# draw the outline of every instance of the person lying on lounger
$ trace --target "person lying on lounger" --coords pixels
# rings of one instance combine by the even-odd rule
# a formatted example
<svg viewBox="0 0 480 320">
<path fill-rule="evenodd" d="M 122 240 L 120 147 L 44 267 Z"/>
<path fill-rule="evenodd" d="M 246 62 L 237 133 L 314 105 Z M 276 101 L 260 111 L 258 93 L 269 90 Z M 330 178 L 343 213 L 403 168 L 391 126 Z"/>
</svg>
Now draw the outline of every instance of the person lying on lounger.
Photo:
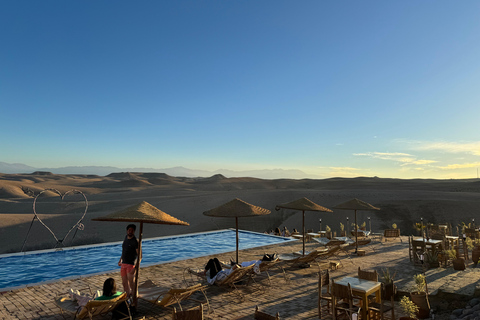
<svg viewBox="0 0 480 320">
<path fill-rule="evenodd" d="M 240 267 L 247 267 L 251 265 L 255 263 L 258 271 L 258 265 L 262 260 L 256 260 L 244 262 L 240 264 L 232 264 L 231 268 L 223 268 L 220 262 L 217 258 L 213 258 L 208 261 L 205 267 L 204 274 L 206 275 L 207 281 L 212 286 L 216 281 L 220 282 L 224 279 L 234 270 Z M 256 273 L 255 268 L 254 266 L 254 270 Z"/>
</svg>

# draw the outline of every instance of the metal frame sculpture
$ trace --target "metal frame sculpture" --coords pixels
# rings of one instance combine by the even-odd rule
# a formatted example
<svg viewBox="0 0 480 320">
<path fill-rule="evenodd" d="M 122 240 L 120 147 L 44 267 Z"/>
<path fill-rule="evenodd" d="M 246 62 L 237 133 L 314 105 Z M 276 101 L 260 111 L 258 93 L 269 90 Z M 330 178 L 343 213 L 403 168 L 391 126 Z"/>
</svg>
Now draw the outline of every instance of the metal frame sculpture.
<svg viewBox="0 0 480 320">
<path fill-rule="evenodd" d="M 25 247 L 26 242 L 28 238 L 29 233 L 32 227 L 35 220 L 37 220 L 51 233 L 54 238 L 56 242 L 55 249 L 59 245 L 64 246 L 64 241 L 73 230 L 76 229 L 75 233 L 72 238 L 72 243 L 78 230 L 83 230 L 84 226 L 82 222 L 87 212 L 88 208 L 88 202 L 87 198 L 84 193 L 80 191 L 75 189 L 67 191 L 63 194 L 56 189 L 50 188 L 45 189 L 35 196 L 33 203 L 33 208 L 34 216 L 31 223 L 22 247 L 21 252 L 23 252 Z M 42 195 L 45 191 L 52 191 L 59 195 L 63 201 L 66 195 L 71 194 L 80 194 L 83 196 L 85 203 L 85 210 L 83 214 L 79 220 L 74 224 L 62 239 L 58 239 L 54 232 L 41 220 L 36 211 L 36 204 L 38 197 Z"/>
</svg>

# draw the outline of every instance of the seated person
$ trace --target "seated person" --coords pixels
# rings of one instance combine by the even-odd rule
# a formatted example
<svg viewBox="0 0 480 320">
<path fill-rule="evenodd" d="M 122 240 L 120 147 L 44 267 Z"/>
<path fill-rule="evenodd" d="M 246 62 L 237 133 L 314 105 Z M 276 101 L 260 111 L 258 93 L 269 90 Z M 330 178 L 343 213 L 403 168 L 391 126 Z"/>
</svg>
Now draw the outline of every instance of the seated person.
<svg viewBox="0 0 480 320">
<path fill-rule="evenodd" d="M 97 300 L 108 300 L 113 299 L 121 295 L 123 293 L 118 291 L 117 292 L 115 281 L 113 278 L 109 278 L 105 280 L 103 287 L 103 295 L 96 298 L 94 299 Z"/>
</svg>

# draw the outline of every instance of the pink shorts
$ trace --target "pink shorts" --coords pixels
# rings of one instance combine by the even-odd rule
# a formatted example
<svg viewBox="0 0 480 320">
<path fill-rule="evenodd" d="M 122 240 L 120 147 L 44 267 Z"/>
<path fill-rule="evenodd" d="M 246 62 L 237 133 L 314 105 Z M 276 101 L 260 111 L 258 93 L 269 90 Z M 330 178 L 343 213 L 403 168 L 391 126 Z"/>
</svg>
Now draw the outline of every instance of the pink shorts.
<svg viewBox="0 0 480 320">
<path fill-rule="evenodd" d="M 127 273 L 131 273 L 135 266 L 133 265 L 122 263 L 121 266 L 121 276 L 127 276 Z"/>
</svg>

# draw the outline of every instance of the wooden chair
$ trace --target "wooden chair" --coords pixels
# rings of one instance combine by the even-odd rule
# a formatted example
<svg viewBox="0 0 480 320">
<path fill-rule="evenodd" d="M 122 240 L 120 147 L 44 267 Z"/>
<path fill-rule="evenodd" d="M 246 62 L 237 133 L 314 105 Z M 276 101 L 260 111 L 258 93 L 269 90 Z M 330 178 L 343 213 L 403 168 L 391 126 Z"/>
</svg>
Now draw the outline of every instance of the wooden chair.
<svg viewBox="0 0 480 320">
<path fill-rule="evenodd" d="M 384 320 L 384 315 L 391 311 L 391 320 L 395 320 L 395 307 L 394 300 L 396 292 L 394 284 L 392 280 L 391 284 L 386 287 L 382 282 L 382 286 L 381 290 L 382 294 L 382 298 L 380 303 L 374 301 L 369 303 L 369 311 L 371 315 L 376 316 L 380 315 L 380 320 Z M 388 300 L 389 304 L 385 304 Z"/>
<path fill-rule="evenodd" d="M 360 314 L 361 307 L 354 305 L 353 300 L 354 298 L 350 284 L 346 286 L 340 284 L 336 284 L 332 279 L 331 295 L 332 293 L 332 307 L 333 311 L 334 319 L 337 319 L 339 313 L 343 313 L 347 315 L 349 319 L 352 319 L 352 315 L 356 313 L 356 314 Z"/>
<path fill-rule="evenodd" d="M 174 308 L 173 307 L 172 318 L 174 320 L 202 320 L 204 319 L 203 314 L 203 306 L 201 303 L 199 306 L 188 310 L 178 311 Z"/>
<path fill-rule="evenodd" d="M 373 281 L 378 282 L 378 273 L 376 270 L 372 271 L 361 270 L 360 266 L 359 268 L 358 266 L 358 278 L 361 279 Z"/>
<path fill-rule="evenodd" d="M 257 304 L 255 308 L 254 319 L 259 320 L 280 320 L 279 313 L 277 312 L 275 316 L 273 316 L 269 314 L 258 310 L 258 307 Z"/>
<path fill-rule="evenodd" d="M 332 303 L 332 296 L 330 292 L 330 278 L 329 271 L 327 268 L 326 272 L 320 272 L 319 275 L 319 280 L 318 289 L 319 293 L 318 300 L 318 309 L 319 319 L 324 319 L 323 314 L 323 301 L 327 302 L 326 306 L 330 314 Z M 326 291 L 324 294 L 323 289 L 325 287 L 326 287 Z"/>
<path fill-rule="evenodd" d="M 116 298 L 109 300 L 91 300 L 83 307 L 79 307 L 76 301 L 73 300 L 68 296 L 56 298 L 55 301 L 56 305 L 61 309 L 62 317 L 64 312 L 68 313 L 74 316 L 75 319 L 83 319 L 87 318 L 92 319 L 97 316 L 104 316 L 115 309 L 121 304 L 127 304 L 126 301 L 127 297 L 125 292 L 123 294 Z M 127 305 L 125 313 L 121 314 L 123 317 L 120 319 L 132 319 L 130 313 L 129 309 Z"/>
<path fill-rule="evenodd" d="M 361 270 L 360 266 L 359 268 L 358 266 L 358 278 L 361 279 L 378 282 L 378 274 L 376 270 L 372 271 Z M 375 301 L 376 298 L 375 295 L 372 295 L 368 297 L 369 302 L 370 301 Z"/>
<path fill-rule="evenodd" d="M 385 242 L 390 239 L 392 239 L 394 240 L 398 238 L 402 242 L 403 242 L 400 236 L 400 229 L 385 229 L 384 232 L 383 238 Z"/>
</svg>

